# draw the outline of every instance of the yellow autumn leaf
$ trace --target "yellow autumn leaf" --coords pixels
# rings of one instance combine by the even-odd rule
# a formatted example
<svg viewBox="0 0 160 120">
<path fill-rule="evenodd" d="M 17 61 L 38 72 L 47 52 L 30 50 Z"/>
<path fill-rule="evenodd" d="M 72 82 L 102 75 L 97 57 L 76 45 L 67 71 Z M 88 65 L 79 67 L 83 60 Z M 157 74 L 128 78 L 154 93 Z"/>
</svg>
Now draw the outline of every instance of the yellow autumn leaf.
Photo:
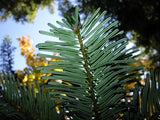
<svg viewBox="0 0 160 120">
<path fill-rule="evenodd" d="M 26 75 L 22 81 L 23 83 L 24 81 L 24 83 L 28 81 L 28 77 Z"/>
</svg>

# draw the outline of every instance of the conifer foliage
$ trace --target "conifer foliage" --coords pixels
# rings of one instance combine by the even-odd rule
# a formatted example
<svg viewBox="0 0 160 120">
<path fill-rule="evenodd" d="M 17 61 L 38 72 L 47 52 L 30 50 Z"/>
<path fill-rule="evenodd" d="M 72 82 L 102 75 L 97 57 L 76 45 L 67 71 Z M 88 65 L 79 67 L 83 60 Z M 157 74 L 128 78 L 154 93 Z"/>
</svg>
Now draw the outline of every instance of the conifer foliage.
<svg viewBox="0 0 160 120">
<path fill-rule="evenodd" d="M 160 89 L 160 74 L 159 70 L 151 70 L 151 73 L 147 75 L 147 80 L 145 86 L 140 86 L 140 72 L 143 68 L 143 66 L 138 66 L 132 67 L 130 66 L 137 62 L 132 54 L 136 51 L 133 49 L 126 49 L 127 41 L 125 37 L 117 40 L 117 36 L 123 36 L 123 31 L 119 31 L 115 26 L 119 23 L 116 21 L 112 23 L 109 18 L 103 21 L 99 22 L 107 12 L 105 12 L 98 14 L 100 9 L 97 9 L 93 15 L 89 14 L 85 21 L 81 22 L 80 20 L 78 7 L 76 7 L 74 16 L 67 17 L 61 21 L 56 22 L 63 27 L 59 28 L 50 23 L 48 24 L 51 28 L 50 32 L 44 31 L 40 31 L 40 33 L 54 37 L 58 37 L 61 42 L 51 41 L 46 41 L 45 43 L 41 43 L 37 45 L 40 51 L 46 51 L 48 52 L 39 53 L 38 56 L 57 59 L 60 61 L 50 61 L 48 66 L 37 67 L 37 69 L 46 74 L 49 73 L 52 75 L 42 77 L 42 79 L 49 79 L 49 82 L 40 87 L 37 81 L 36 84 L 39 91 L 35 91 L 34 87 L 27 82 L 27 86 L 26 86 L 13 76 L 3 73 L 0 79 L 1 88 L 0 89 L 0 115 L 5 119 L 12 117 L 13 119 L 58 120 L 67 120 L 65 119 L 74 120 L 116 120 L 125 119 L 132 120 L 157 119 L 160 114 L 160 107 L 159 101 L 160 95 L 158 94 Z M 136 85 L 130 89 L 125 89 L 125 85 L 132 83 Z M 59 53 L 59 56 L 54 56 L 53 53 Z"/>
<path fill-rule="evenodd" d="M 120 100 L 124 98 L 127 92 L 123 88 L 125 84 L 132 82 L 138 82 L 138 79 L 135 78 L 139 76 L 136 72 L 142 69 L 142 66 L 132 68 L 130 65 L 136 62 L 133 58 L 132 54 L 135 51 L 128 50 L 125 48 L 127 44 L 127 39 L 122 37 L 121 39 L 117 40 L 117 36 L 122 36 L 124 31 L 120 31 L 115 27 L 118 23 L 118 21 L 112 22 L 110 17 L 100 22 L 106 13 L 106 11 L 98 15 L 100 9 L 97 9 L 93 15 L 89 14 L 87 18 L 82 23 L 80 20 L 78 6 L 75 10 L 75 15 L 62 20 L 62 22 L 57 21 L 57 23 L 63 27 L 59 28 L 50 23 L 48 25 L 51 27 L 50 32 L 44 31 L 40 31 L 40 33 L 48 35 L 59 38 L 60 42 L 51 41 L 47 41 L 43 43 L 37 45 L 40 51 L 55 52 L 60 54 L 60 56 L 55 56 L 48 54 L 43 53 L 37 54 L 42 57 L 60 59 L 62 62 L 49 62 L 50 66 L 41 67 L 37 68 L 43 73 L 52 73 L 52 76 L 45 76 L 41 78 L 46 79 L 57 79 L 62 80 L 64 84 L 59 83 L 52 81 L 48 83 L 45 87 L 47 89 L 55 90 L 48 93 L 52 96 L 52 101 L 60 101 L 57 105 L 60 110 L 60 114 L 63 118 L 67 117 L 71 119 L 88 119 L 86 120 L 94 119 L 98 120 L 115 119 L 120 118 L 119 114 L 128 109 L 123 104 Z M 63 69 L 63 72 L 53 71 L 53 69 Z M 70 85 L 64 83 L 70 82 Z M 62 112 L 65 110 L 66 112 Z"/>
</svg>

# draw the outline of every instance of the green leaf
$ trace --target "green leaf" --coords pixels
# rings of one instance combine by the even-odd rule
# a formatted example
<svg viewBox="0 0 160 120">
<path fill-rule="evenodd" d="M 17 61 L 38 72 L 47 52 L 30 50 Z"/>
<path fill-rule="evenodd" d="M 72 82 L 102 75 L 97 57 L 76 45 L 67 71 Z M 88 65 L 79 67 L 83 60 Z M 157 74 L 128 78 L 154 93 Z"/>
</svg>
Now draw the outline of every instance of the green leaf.
<svg viewBox="0 0 160 120">
<path fill-rule="evenodd" d="M 75 13 L 75 20 L 76 26 L 78 29 L 78 25 L 79 21 L 78 18 L 79 14 L 79 10 L 78 6 L 76 6 Z"/>
</svg>

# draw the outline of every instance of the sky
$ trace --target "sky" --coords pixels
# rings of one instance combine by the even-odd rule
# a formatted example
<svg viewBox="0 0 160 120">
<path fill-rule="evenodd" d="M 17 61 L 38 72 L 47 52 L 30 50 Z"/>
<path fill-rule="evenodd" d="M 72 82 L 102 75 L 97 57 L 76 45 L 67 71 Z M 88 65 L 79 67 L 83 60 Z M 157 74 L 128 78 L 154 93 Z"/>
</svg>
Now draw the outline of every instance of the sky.
<svg viewBox="0 0 160 120">
<path fill-rule="evenodd" d="M 28 36 L 28 34 L 33 42 L 33 46 L 36 50 L 36 53 L 40 52 L 36 48 L 35 46 L 39 43 L 42 43 L 46 41 L 47 40 L 53 40 L 53 37 L 46 36 L 39 33 L 39 30 L 45 30 L 47 31 L 51 28 L 46 24 L 51 23 L 57 25 L 56 21 L 60 21 L 62 18 L 59 14 L 58 7 L 56 3 L 54 5 L 54 14 L 50 14 L 49 10 L 47 8 L 43 10 L 40 9 L 38 12 L 37 16 L 33 23 L 28 24 L 28 23 L 23 24 L 21 23 L 17 23 L 12 19 L 7 20 L 6 22 L 0 23 L 0 45 L 1 43 L 7 34 L 8 34 L 10 39 L 12 40 L 12 45 L 17 48 L 16 49 L 13 54 L 14 54 L 14 70 L 23 70 L 27 65 L 26 66 L 26 61 L 24 57 L 22 55 L 21 57 L 21 52 L 19 47 L 19 43 L 17 39 L 19 37 L 23 38 L 21 37 Z M 56 40 L 55 38 L 54 40 Z"/>
</svg>

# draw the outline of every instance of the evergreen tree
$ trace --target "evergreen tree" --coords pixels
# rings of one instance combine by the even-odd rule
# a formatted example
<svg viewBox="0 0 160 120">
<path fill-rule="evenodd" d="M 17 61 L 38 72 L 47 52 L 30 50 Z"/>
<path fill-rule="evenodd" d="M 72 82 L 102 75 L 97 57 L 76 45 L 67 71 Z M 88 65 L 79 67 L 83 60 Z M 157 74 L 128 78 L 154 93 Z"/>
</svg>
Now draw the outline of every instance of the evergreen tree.
<svg viewBox="0 0 160 120">
<path fill-rule="evenodd" d="M 13 61 L 14 57 L 13 59 L 13 53 L 16 48 L 12 46 L 12 42 L 9 37 L 9 35 L 6 35 L 6 36 L 3 41 L 0 47 L 0 67 L 3 71 L 13 73 L 14 72 L 13 69 L 14 59 Z"/>
</svg>

